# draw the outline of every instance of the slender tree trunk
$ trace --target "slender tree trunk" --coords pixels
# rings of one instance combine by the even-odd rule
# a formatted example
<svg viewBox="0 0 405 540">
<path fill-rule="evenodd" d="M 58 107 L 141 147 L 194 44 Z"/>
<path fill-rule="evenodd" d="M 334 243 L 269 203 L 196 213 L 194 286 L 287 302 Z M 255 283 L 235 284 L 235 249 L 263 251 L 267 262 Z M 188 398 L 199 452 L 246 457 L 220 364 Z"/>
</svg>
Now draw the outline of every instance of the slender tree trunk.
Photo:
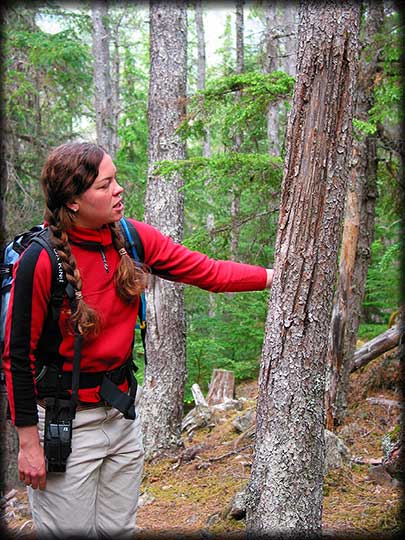
<svg viewBox="0 0 405 540">
<path fill-rule="evenodd" d="M 278 25 L 276 24 L 277 4 L 273 3 L 267 5 L 265 14 L 266 26 L 266 54 L 264 67 L 265 73 L 270 73 L 276 69 L 276 60 L 278 56 L 276 37 L 278 29 Z M 270 103 L 268 107 L 267 118 L 267 135 L 270 155 L 276 156 L 280 155 L 279 124 L 279 105 Z"/>
<path fill-rule="evenodd" d="M 205 36 L 202 4 L 201 0 L 195 0 L 195 14 L 197 37 L 198 60 L 197 65 L 197 90 L 204 90 L 206 82 L 206 55 Z M 203 145 L 203 157 L 211 157 L 210 133 L 208 128 L 205 128 L 205 135 Z"/>
<path fill-rule="evenodd" d="M 183 180 L 177 173 L 170 179 L 165 179 L 154 174 L 153 167 L 160 160 L 176 160 L 185 158 L 186 148 L 175 132 L 185 112 L 187 32 L 186 7 L 182 1 L 168 3 L 162 0 L 150 2 L 150 72 L 148 117 L 149 131 L 148 177 L 145 204 L 145 220 L 178 242 L 182 242 L 183 232 L 184 211 Z M 141 416 L 142 420 L 146 455 L 150 457 L 176 446 L 180 439 L 186 369 L 185 322 L 183 286 L 154 278 L 147 294 L 147 352 L 148 362 L 145 374 Z"/>
<path fill-rule="evenodd" d="M 197 64 L 197 90 L 200 91 L 205 89 L 206 81 L 206 51 L 202 4 L 201 0 L 195 0 L 195 14 L 197 37 L 198 63 Z M 205 134 L 203 144 L 203 157 L 207 158 L 211 157 L 211 151 L 210 132 L 208 127 L 203 130 Z M 214 217 L 212 213 L 208 213 L 206 221 L 206 226 L 208 234 L 211 232 L 214 226 Z M 207 192 L 207 200 L 210 205 L 214 203 L 210 194 L 209 187 L 210 179 L 206 180 Z"/>
<path fill-rule="evenodd" d="M 206 55 L 205 36 L 202 4 L 201 0 L 195 0 L 195 14 L 197 37 L 198 63 L 197 64 L 197 90 L 204 90 L 206 83 Z M 204 129 L 203 153 L 203 157 L 210 158 L 211 156 L 211 140 L 209 127 Z M 210 235 L 215 225 L 214 214 L 209 210 L 206 217 L 206 224 L 207 234 Z M 215 316 L 216 302 L 215 294 L 209 293 L 209 303 L 208 316 L 211 317 Z M 207 178 L 205 182 L 207 202 L 209 207 L 215 205 L 210 192 L 210 185 L 211 179 Z"/>
<path fill-rule="evenodd" d="M 118 133 L 118 125 L 120 113 L 120 65 L 119 36 L 119 32 L 121 21 L 119 20 L 114 26 L 112 38 L 113 50 L 111 66 L 112 64 L 111 83 L 111 119 L 112 123 L 111 130 L 112 132 L 111 137 L 111 157 L 114 159 L 117 153 L 119 144 Z"/>
<path fill-rule="evenodd" d="M 237 0 L 236 3 L 236 73 L 241 74 L 244 70 L 244 0 Z"/>
<path fill-rule="evenodd" d="M 321 527 L 323 471 L 324 467 L 324 392 L 325 360 L 345 196 L 350 152 L 359 16 L 359 8 L 356 2 L 322 3 L 309 1 L 301 3 L 298 72 L 288 130 L 286 158 L 276 246 L 275 274 L 268 314 L 259 381 L 255 453 L 247 500 L 247 528 L 254 533 L 296 533 L 300 538 L 319 533 Z"/>
<path fill-rule="evenodd" d="M 327 359 L 328 372 L 326 382 L 327 390 L 325 395 L 326 429 L 333 430 L 335 423 L 340 423 L 344 418 L 347 405 L 347 394 L 361 313 L 361 307 L 363 300 L 373 238 L 376 195 L 376 182 L 377 166 L 376 143 L 374 136 L 369 136 L 361 140 L 354 139 L 352 147 L 352 162 L 349 181 L 338 281 L 330 329 Z M 362 47 L 363 53 L 359 63 L 359 72 L 356 96 L 357 100 L 355 112 L 356 118 L 367 121 L 368 113 L 373 104 L 373 95 L 374 81 L 377 71 L 377 55 L 371 53 L 370 46 L 374 35 L 380 31 L 384 18 L 383 3 L 373 2 L 365 2 L 367 7 Z"/>
<path fill-rule="evenodd" d="M 94 100 L 96 116 L 96 129 L 97 143 L 103 146 L 113 158 L 113 152 L 112 141 L 113 137 L 112 96 L 110 66 L 110 55 L 109 51 L 110 39 L 110 33 L 106 21 L 108 14 L 108 0 L 93 0 L 91 5 L 92 9 L 92 22 L 93 26 L 92 39 L 92 47 L 94 59 Z"/>
<path fill-rule="evenodd" d="M 231 205 L 231 223 L 230 246 L 230 260 L 238 260 L 239 242 L 239 231 L 238 218 L 240 210 L 240 196 L 239 189 L 233 186 Z M 236 0 L 236 73 L 239 74 L 243 73 L 244 69 L 244 0 Z M 235 137 L 234 148 L 236 152 L 240 152 L 242 144 L 242 133 L 237 133 Z M 240 101 L 240 95 L 238 92 L 236 96 L 236 101 Z"/>
<path fill-rule="evenodd" d="M 276 2 L 268 3 L 265 11 L 266 29 L 266 53 L 264 65 L 264 72 L 269 73 L 275 70 L 282 70 L 295 77 L 296 67 L 296 47 L 298 27 L 297 20 L 298 8 L 296 4 L 292 2 L 287 4 L 278 1 Z M 283 142 L 280 137 L 280 131 L 283 131 L 280 121 L 281 117 L 287 115 L 284 103 L 270 103 L 268 107 L 267 120 L 267 131 L 270 155 L 278 156 L 281 152 Z"/>
</svg>

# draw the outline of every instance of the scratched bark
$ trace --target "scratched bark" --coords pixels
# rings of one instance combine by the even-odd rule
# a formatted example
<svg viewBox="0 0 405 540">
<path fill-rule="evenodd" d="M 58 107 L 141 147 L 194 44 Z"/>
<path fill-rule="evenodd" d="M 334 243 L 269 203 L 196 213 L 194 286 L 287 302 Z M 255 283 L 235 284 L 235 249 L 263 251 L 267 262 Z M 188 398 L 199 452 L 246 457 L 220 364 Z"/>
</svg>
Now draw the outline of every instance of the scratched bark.
<svg viewBox="0 0 405 540">
<path fill-rule="evenodd" d="M 186 10 L 183 2 L 154 2 L 150 3 L 150 54 L 151 58 L 148 114 L 149 128 L 149 165 L 145 206 L 145 220 L 178 243 L 182 241 L 184 216 L 183 183 L 180 175 L 175 175 L 169 180 L 156 175 L 153 170 L 155 163 L 161 160 L 185 159 L 185 145 L 175 133 L 184 112 L 186 89 Z M 180 438 L 186 368 L 184 298 L 183 286 L 154 278 L 147 294 L 147 364 L 141 410 L 145 450 L 148 457 L 176 446 Z"/>
<path fill-rule="evenodd" d="M 359 6 L 357 2 L 302 2 L 300 13 L 297 77 L 287 135 L 287 146 L 276 249 L 275 276 L 268 313 L 259 380 L 255 456 L 248 488 L 247 529 L 256 533 L 298 533 L 300 538 L 319 532 L 321 527 L 323 466 L 324 462 L 324 411 L 325 359 L 339 244 L 348 171 L 356 64 Z"/>
<path fill-rule="evenodd" d="M 353 138 L 351 165 L 349 180 L 338 282 L 331 323 L 327 359 L 327 368 L 325 404 L 327 429 L 333 430 L 335 425 L 341 423 L 346 415 L 349 378 L 353 363 L 353 356 L 356 346 L 367 273 L 371 255 L 371 246 L 374 236 L 375 207 L 377 194 L 376 178 L 377 168 L 376 136 L 368 136 L 358 140 Z M 381 30 L 384 19 L 384 3 L 369 1 L 363 3 L 366 9 L 362 34 L 357 87 L 355 117 L 367 122 L 370 109 L 373 105 L 374 83 L 378 70 L 377 44 L 373 44 L 373 38 Z"/>
</svg>

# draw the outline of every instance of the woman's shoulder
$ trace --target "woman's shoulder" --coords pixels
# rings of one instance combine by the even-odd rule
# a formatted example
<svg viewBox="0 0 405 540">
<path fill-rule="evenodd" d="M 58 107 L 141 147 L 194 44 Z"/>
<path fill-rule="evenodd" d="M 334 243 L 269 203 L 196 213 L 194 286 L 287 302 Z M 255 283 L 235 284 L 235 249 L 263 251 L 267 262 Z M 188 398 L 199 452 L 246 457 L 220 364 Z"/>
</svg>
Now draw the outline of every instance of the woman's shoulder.
<svg viewBox="0 0 405 540">
<path fill-rule="evenodd" d="M 38 272 L 44 275 L 52 271 L 52 256 L 51 251 L 46 249 L 45 246 L 37 242 L 32 241 L 21 254 L 16 263 L 16 271 L 19 275 L 24 274 L 31 273 L 33 274 Z"/>
<path fill-rule="evenodd" d="M 142 221 L 136 220 L 130 217 L 125 217 L 126 220 L 130 222 L 130 223 L 136 230 L 140 236 L 142 241 L 151 237 L 155 237 L 163 234 L 155 227 Z"/>
</svg>

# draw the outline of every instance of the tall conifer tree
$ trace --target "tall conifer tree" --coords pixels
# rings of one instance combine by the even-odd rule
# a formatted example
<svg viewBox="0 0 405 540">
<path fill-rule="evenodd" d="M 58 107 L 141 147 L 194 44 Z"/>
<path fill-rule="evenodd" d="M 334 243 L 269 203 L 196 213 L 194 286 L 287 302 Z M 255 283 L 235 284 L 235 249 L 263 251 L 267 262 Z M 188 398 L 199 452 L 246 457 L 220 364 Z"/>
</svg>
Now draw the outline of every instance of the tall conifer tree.
<svg viewBox="0 0 405 540">
<path fill-rule="evenodd" d="M 183 180 L 177 172 L 168 180 L 154 173 L 154 165 L 161 160 L 177 160 L 185 158 L 186 146 L 175 132 L 185 112 L 186 79 L 187 67 L 186 55 L 187 51 L 186 9 L 183 1 L 169 3 L 162 0 L 152 0 L 150 4 L 150 72 L 148 118 L 149 125 L 148 174 L 145 204 L 145 220 L 178 243 L 183 240 L 184 210 Z M 184 300 L 183 286 L 154 278 L 147 294 L 148 313 L 147 356 L 148 362 L 145 374 L 142 404 L 142 415 L 145 449 L 148 457 L 175 446 L 179 443 L 183 406 L 184 389 L 186 374 L 186 354 Z"/>
<path fill-rule="evenodd" d="M 301 538 L 319 533 L 321 527 L 322 489 L 324 466 L 324 392 L 325 358 L 339 243 L 350 152 L 359 19 L 359 6 L 354 2 L 320 4 L 314 1 L 302 3 L 297 78 L 287 136 L 287 148 L 276 244 L 275 273 L 268 313 L 260 372 L 254 461 L 248 491 L 247 528 L 256 533 L 296 533 Z"/>
</svg>

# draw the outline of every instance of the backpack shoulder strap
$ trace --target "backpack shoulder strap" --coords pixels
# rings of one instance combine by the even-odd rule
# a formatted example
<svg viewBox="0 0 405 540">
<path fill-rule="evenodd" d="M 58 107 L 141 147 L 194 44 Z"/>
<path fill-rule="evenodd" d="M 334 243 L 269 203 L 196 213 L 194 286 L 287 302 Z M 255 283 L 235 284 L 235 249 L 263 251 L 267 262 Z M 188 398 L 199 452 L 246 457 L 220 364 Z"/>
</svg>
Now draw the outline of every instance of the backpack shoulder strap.
<svg viewBox="0 0 405 540">
<path fill-rule="evenodd" d="M 120 221 L 120 225 L 123 231 L 126 242 L 130 247 L 129 251 L 132 257 L 138 262 L 144 262 L 144 248 L 141 239 L 137 230 L 133 223 L 124 217 Z"/>
<path fill-rule="evenodd" d="M 51 261 L 52 267 L 51 303 L 52 315 L 52 320 L 57 320 L 59 317 L 60 308 L 64 298 L 67 282 L 63 268 L 61 259 L 56 249 L 51 243 L 49 229 L 45 228 L 35 236 L 32 241 L 41 245 L 47 252 Z"/>
<path fill-rule="evenodd" d="M 134 260 L 139 263 L 144 262 L 144 248 L 138 232 L 135 226 L 130 221 L 123 217 L 120 221 L 120 225 L 123 231 L 128 251 Z M 140 321 L 139 325 L 144 351 L 144 358 L 145 364 L 147 364 L 146 351 L 146 300 L 145 293 L 140 294 L 140 302 L 139 317 Z"/>
</svg>

